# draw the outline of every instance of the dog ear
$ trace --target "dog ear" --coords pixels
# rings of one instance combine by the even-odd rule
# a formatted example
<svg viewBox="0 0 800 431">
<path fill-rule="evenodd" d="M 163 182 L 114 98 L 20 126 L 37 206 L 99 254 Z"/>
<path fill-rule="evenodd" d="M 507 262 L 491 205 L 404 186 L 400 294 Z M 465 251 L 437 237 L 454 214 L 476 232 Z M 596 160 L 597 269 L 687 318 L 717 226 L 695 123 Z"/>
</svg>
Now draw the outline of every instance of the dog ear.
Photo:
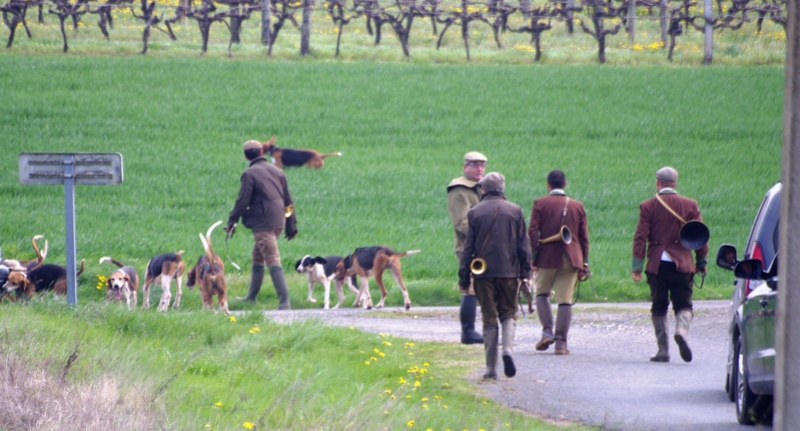
<svg viewBox="0 0 800 431">
<path fill-rule="evenodd" d="M 314 260 L 315 262 L 321 264 L 326 264 L 327 262 L 327 260 L 322 257 L 318 256 L 314 258 Z"/>
</svg>

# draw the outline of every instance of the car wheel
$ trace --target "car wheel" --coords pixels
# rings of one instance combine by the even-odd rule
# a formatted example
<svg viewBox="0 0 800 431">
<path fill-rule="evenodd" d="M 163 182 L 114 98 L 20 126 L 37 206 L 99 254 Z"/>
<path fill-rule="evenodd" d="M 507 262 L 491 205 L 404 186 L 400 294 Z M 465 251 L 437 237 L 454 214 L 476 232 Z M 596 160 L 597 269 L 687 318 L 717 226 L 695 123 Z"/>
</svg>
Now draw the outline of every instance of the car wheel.
<svg viewBox="0 0 800 431">
<path fill-rule="evenodd" d="M 740 335 L 737 340 L 735 351 L 735 358 L 734 367 L 736 371 L 736 386 L 737 398 L 736 407 L 737 419 L 740 424 L 749 425 L 767 423 L 771 422 L 772 408 L 771 397 L 765 396 L 759 396 L 750 390 L 745 362 L 745 355 L 743 351 L 742 340 Z"/>
<path fill-rule="evenodd" d="M 727 378 L 725 387 L 728 397 L 729 401 L 733 402 L 737 401 L 738 388 L 739 374 L 738 351 L 735 346 L 731 361 L 732 362 L 730 370 L 726 377 Z M 738 344 L 738 338 L 737 341 Z"/>
</svg>

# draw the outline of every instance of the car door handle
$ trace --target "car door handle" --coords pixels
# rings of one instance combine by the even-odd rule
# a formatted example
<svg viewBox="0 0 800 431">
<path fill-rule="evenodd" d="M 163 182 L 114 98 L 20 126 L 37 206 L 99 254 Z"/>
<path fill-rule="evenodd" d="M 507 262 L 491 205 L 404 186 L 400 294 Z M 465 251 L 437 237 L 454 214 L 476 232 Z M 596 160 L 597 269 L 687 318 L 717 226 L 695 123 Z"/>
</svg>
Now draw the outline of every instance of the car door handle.
<svg viewBox="0 0 800 431">
<path fill-rule="evenodd" d="M 761 299 L 758 301 L 762 308 L 766 308 L 769 302 L 767 299 Z"/>
</svg>

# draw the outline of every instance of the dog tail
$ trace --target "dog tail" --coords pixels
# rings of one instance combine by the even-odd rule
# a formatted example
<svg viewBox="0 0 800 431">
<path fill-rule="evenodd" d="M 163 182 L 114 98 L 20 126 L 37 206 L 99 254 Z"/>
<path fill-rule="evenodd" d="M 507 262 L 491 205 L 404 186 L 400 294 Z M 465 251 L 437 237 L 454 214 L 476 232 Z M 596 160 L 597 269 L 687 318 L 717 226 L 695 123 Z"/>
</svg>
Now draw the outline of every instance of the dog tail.
<svg viewBox="0 0 800 431">
<path fill-rule="evenodd" d="M 409 251 L 398 253 L 396 254 L 400 257 L 404 257 L 408 255 L 410 255 L 417 254 L 421 252 L 421 250 L 409 250 Z"/>
<path fill-rule="evenodd" d="M 32 245 L 36 253 L 37 257 L 37 261 L 39 264 L 43 263 L 47 255 L 49 245 L 46 239 L 44 249 L 42 252 L 38 247 L 37 240 L 45 237 L 42 235 L 37 235 L 32 238 Z"/>
<path fill-rule="evenodd" d="M 76 275 L 76 277 L 79 277 L 84 272 L 85 268 L 85 259 L 82 259 L 80 265 L 80 267 Z"/>
<path fill-rule="evenodd" d="M 333 153 L 329 153 L 321 154 L 321 157 L 324 159 L 328 157 L 338 156 L 342 156 L 342 153 L 340 152 L 331 152 Z"/>
<path fill-rule="evenodd" d="M 214 229 L 222 223 L 222 221 L 217 221 L 209 227 L 204 238 L 203 234 L 199 234 L 202 243 L 204 248 L 205 253 L 210 262 L 214 262 L 213 256 L 213 252 L 211 246 L 211 235 Z"/>
<path fill-rule="evenodd" d="M 106 256 L 104 257 L 103 257 L 99 260 L 99 264 L 102 264 L 106 262 L 110 262 L 119 267 L 121 268 L 125 265 L 120 262 L 110 257 Z"/>
</svg>

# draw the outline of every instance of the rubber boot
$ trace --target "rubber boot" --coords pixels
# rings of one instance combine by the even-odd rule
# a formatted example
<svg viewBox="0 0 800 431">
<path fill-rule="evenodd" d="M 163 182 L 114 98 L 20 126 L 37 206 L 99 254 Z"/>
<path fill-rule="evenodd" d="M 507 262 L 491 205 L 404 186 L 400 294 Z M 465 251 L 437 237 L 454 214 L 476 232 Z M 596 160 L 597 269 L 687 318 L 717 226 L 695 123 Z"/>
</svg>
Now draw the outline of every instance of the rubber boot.
<svg viewBox="0 0 800 431">
<path fill-rule="evenodd" d="M 479 333 L 475 331 L 475 325 L 477 302 L 476 296 L 472 295 L 462 295 L 460 307 L 460 321 L 462 329 L 461 340 L 461 344 L 483 344 L 483 338 Z"/>
<path fill-rule="evenodd" d="M 693 314 L 692 310 L 687 309 L 683 309 L 675 312 L 676 322 L 676 328 L 674 336 L 674 340 L 678 345 L 681 358 L 686 362 L 692 362 L 692 353 L 687 342 L 687 338 L 690 324 L 693 318 Z"/>
<path fill-rule="evenodd" d="M 270 267 L 270 276 L 274 287 L 279 299 L 278 310 L 287 310 L 291 309 L 288 291 L 282 267 L 278 266 Z"/>
<path fill-rule="evenodd" d="M 652 322 L 654 329 L 658 347 L 658 352 L 654 355 L 650 357 L 650 361 L 655 362 L 669 362 L 670 360 L 668 346 L 669 347 L 667 329 L 667 316 L 652 316 Z"/>
<path fill-rule="evenodd" d="M 556 341 L 553 332 L 553 319 L 549 295 L 536 295 L 536 311 L 539 317 L 540 322 L 542 326 L 542 337 L 536 345 L 536 350 L 541 351 L 545 351 Z"/>
<path fill-rule="evenodd" d="M 486 361 L 486 372 L 483 377 L 485 380 L 496 380 L 497 376 L 496 367 L 497 363 L 498 343 L 498 326 L 484 326 L 483 331 L 484 344 Z"/>
<path fill-rule="evenodd" d="M 555 325 L 555 355 L 567 355 L 570 353 L 567 347 L 567 341 L 569 328 L 571 323 L 572 313 L 572 304 L 559 304 Z"/>
<path fill-rule="evenodd" d="M 262 265 L 257 265 L 253 264 L 251 268 L 251 278 L 249 290 L 247 296 L 238 298 L 239 300 L 244 301 L 255 302 L 257 296 L 260 290 L 262 285 L 265 272 L 265 267 Z"/>
<path fill-rule="evenodd" d="M 502 355 L 504 370 L 505 377 L 514 377 L 516 374 L 516 369 L 513 358 L 513 348 L 516 324 L 514 318 L 510 318 L 502 321 L 502 348 L 503 352 Z"/>
</svg>

